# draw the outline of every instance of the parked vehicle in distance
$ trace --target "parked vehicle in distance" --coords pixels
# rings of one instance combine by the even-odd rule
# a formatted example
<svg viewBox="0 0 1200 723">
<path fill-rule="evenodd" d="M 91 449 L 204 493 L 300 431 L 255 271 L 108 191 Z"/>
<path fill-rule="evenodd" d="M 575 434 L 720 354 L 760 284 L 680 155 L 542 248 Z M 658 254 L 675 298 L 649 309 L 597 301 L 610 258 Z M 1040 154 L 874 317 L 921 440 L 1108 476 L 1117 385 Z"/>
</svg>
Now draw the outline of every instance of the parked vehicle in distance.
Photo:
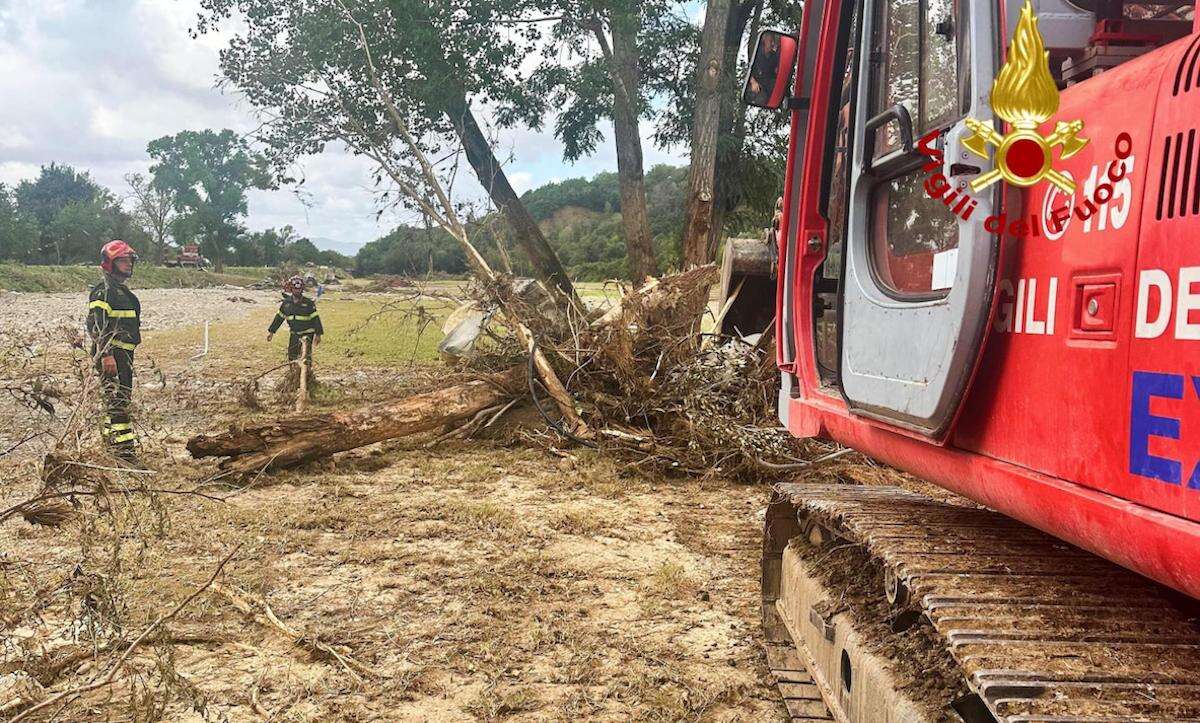
<svg viewBox="0 0 1200 723">
<path fill-rule="evenodd" d="M 164 265 L 168 267 L 190 267 L 205 270 L 211 265 L 210 260 L 200 254 L 198 244 L 188 244 L 183 246 L 181 250 L 176 252 L 174 256 L 168 256 L 164 261 Z"/>
</svg>

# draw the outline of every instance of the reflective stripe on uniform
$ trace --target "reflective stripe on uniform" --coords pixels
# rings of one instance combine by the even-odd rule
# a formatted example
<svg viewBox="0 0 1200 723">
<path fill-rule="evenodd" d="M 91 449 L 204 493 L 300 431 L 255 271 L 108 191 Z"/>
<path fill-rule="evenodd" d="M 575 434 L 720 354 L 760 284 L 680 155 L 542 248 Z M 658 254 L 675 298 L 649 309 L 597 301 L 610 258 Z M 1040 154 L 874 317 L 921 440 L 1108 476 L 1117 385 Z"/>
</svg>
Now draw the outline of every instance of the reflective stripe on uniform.
<svg viewBox="0 0 1200 723">
<path fill-rule="evenodd" d="M 136 440 L 136 434 L 132 431 L 113 438 L 109 440 L 109 444 L 119 444 Z"/>
<path fill-rule="evenodd" d="M 123 431 L 132 429 L 132 424 L 127 422 L 128 423 L 115 423 L 108 426 L 109 431 L 115 432 L 116 431 Z"/>
<path fill-rule="evenodd" d="M 288 318 L 281 312 L 277 312 L 277 314 L 276 316 L 281 319 L 283 319 Z"/>
<path fill-rule="evenodd" d="M 317 332 L 313 329 L 309 329 L 307 330 L 297 331 L 292 333 L 298 336 L 313 335 Z"/>
<path fill-rule="evenodd" d="M 138 345 L 119 341 L 114 339 L 109 342 L 111 346 L 121 349 L 129 351 L 134 351 Z"/>
<path fill-rule="evenodd" d="M 309 321 L 318 318 L 318 313 L 314 312 L 314 313 L 307 315 L 292 315 L 285 318 L 296 321 Z"/>
<path fill-rule="evenodd" d="M 113 309 L 110 304 L 102 300 L 94 300 L 89 303 L 89 308 L 99 308 L 112 318 L 136 318 L 137 312 L 133 309 Z"/>
</svg>

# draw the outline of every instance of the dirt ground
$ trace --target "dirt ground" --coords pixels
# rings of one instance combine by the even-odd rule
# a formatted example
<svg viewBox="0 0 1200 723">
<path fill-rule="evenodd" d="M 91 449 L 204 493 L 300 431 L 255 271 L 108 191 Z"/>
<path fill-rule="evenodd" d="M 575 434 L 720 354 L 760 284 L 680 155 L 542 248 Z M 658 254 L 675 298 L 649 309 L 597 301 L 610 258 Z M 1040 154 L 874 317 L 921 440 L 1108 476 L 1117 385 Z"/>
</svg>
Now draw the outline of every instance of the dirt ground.
<svg viewBox="0 0 1200 723">
<path fill-rule="evenodd" d="M 161 330 L 203 325 L 205 320 L 212 322 L 233 321 L 243 318 L 254 309 L 276 303 L 278 293 L 231 287 L 210 289 L 144 289 L 136 292 L 143 305 L 143 330 L 148 333 Z M 61 324 L 82 324 L 86 309 L 86 299 L 82 294 L 68 293 L 34 293 L 0 292 L 0 329 L 53 328 Z"/>
<path fill-rule="evenodd" d="M 216 588 L 208 589 L 167 625 L 169 632 L 135 656 L 143 667 L 172 682 L 170 703 L 157 711 L 134 680 L 57 712 L 58 720 L 103 719 L 361 721 L 555 720 L 744 721 L 787 720 L 760 652 L 758 624 L 758 570 L 765 489 L 722 482 L 656 478 L 633 474 L 586 451 L 570 450 L 562 456 L 499 441 L 448 442 L 427 450 L 422 439 L 349 453 L 323 465 L 258 479 L 247 488 L 197 487 L 214 469 L 186 461 L 186 436 L 248 416 L 234 401 L 235 380 L 271 362 L 274 351 L 249 347 L 272 313 L 270 297 L 219 289 L 147 292 L 161 317 L 208 318 L 203 308 L 222 315 L 222 340 L 201 363 L 186 361 L 194 351 L 195 323 L 147 342 L 158 375 L 144 375 L 137 393 L 145 418 L 154 420 L 145 461 L 156 486 L 199 494 L 163 494 L 122 518 L 130 533 L 104 569 L 121 571 L 96 589 L 114 590 L 123 626 L 136 632 L 202 585 L 225 555 L 236 549 Z M 10 615 L 22 593 L 96 575 L 78 560 L 102 560 L 109 550 L 87 550 L 98 533 L 75 521 L 57 528 L 30 525 L 19 518 L 0 524 L 0 571 L 9 591 L 0 590 L 0 678 L 19 669 L 22 656 L 79 640 L 69 609 Z M 326 388 L 316 404 L 327 408 L 429 382 L 430 367 L 371 364 L 378 341 L 335 340 L 321 376 Z M 0 459 L 0 510 L 36 492 L 28 455 Z M 49 319 L 64 314 L 58 295 L 28 295 L 18 299 L 24 319 Z M 87 655 L 77 668 L 57 671 L 48 688 L 106 664 Z M 262 601 L 279 623 L 299 633 L 299 641 L 271 627 Z M 4 425 L 19 424 L 18 409 L 3 407 Z M 321 645 L 333 646 L 341 657 L 320 653 Z"/>
</svg>

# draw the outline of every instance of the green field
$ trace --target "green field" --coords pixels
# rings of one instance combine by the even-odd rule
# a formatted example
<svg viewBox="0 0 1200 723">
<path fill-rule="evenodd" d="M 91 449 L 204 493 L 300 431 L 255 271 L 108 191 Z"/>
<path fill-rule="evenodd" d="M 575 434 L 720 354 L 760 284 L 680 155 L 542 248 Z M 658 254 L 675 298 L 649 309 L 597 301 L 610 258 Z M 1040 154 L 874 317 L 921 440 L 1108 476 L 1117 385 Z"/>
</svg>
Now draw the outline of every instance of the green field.
<svg viewBox="0 0 1200 723">
<path fill-rule="evenodd" d="M 86 290 L 100 279 L 99 269 L 93 265 L 49 266 L 0 263 L 0 290 L 27 292 L 73 292 Z M 239 267 L 227 269 L 228 273 L 219 274 L 191 269 L 170 268 L 139 265 L 129 285 L 133 288 L 205 288 L 224 285 L 246 286 L 261 280 L 272 269 Z"/>
<path fill-rule="evenodd" d="M 423 303 L 428 317 L 416 313 L 416 304 L 410 301 L 389 304 L 385 297 L 360 298 L 335 292 L 324 297 L 318 306 L 326 332 L 316 353 L 318 368 L 349 370 L 364 367 L 402 367 L 412 364 L 430 364 L 438 361 L 437 346 L 442 338 L 441 323 L 452 309 L 450 304 L 432 300 Z M 240 320 L 215 324 L 210 328 L 210 351 L 205 363 L 210 369 L 220 369 L 231 376 L 241 376 L 250 369 L 266 369 L 285 360 L 288 332 L 285 324 L 269 344 L 266 340 L 266 329 L 275 313 L 273 309 L 259 309 Z M 199 351 L 203 345 L 203 327 L 189 327 L 145 335 L 139 352 L 148 356 L 167 358 Z"/>
</svg>

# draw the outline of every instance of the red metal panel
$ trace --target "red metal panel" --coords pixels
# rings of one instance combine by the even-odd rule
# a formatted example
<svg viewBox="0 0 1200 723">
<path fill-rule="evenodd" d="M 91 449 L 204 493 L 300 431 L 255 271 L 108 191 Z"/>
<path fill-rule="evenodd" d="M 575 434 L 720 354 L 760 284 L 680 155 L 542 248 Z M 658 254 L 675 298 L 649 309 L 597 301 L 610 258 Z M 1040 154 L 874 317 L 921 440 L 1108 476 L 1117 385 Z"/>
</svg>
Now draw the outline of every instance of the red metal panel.
<svg viewBox="0 0 1200 723">
<path fill-rule="evenodd" d="M 792 136 L 785 187 L 784 227 L 781 231 L 781 238 L 790 239 L 788 245 L 793 249 L 792 259 L 781 255 L 779 270 L 780 284 L 787 278 L 784 264 L 792 264 L 797 287 L 793 314 L 797 344 L 796 359 L 784 360 L 783 369 L 796 375 L 804 389 L 820 385 L 812 346 L 813 330 L 811 291 L 814 273 L 823 261 L 827 222 L 819 213 L 820 188 L 829 106 L 838 95 L 831 91 L 834 66 L 833 52 L 844 3 L 824 3 L 820 36 L 820 51 L 817 55 L 803 160 L 796 157 L 798 117 L 793 115 Z M 807 37 L 808 25 L 817 9 L 814 3 L 805 10 L 801 37 Z M 790 206 L 793 198 L 798 198 L 796 229 L 791 228 L 793 210 Z M 780 306 L 784 297 L 780 292 L 777 296 L 777 319 L 783 319 Z M 820 249 L 810 249 L 809 240 L 820 239 Z M 798 196 L 794 196 L 793 182 L 799 183 Z"/>
<path fill-rule="evenodd" d="M 1149 152 L 1159 80 L 1174 51 L 1137 59 L 1064 92 L 1057 120 L 1083 119 L 1090 144 L 1074 158 L 1055 163 L 1079 185 L 1072 201 L 1047 182 L 1023 194 L 1023 206 L 1007 205 L 1009 219 L 1037 215 L 1037 234 L 1018 240 L 1010 238 L 1003 244 L 993 329 L 974 388 L 967 398 L 952 445 L 1173 512 L 1156 502 L 1153 489 L 1135 490 L 1129 480 L 1126 450 L 1130 379 L 1128 357 L 1135 286 L 1134 277 L 1143 194 L 1156 169 Z M 1113 198 L 1085 221 L 1073 214 L 1058 237 L 1051 215 L 1055 209 L 1082 207 L 1094 194 L 1116 157 L 1115 144 L 1123 132 L 1131 139 L 1130 173 L 1114 187 Z M 1115 286 L 1115 308 L 1096 310 L 1115 318 L 1114 332 L 1108 339 L 1074 333 L 1075 307 L 1101 277 Z M 1095 108 L 1144 107 L 1143 113 L 1096 113 Z"/>
<path fill-rule="evenodd" d="M 784 297 L 784 286 L 787 276 L 785 272 L 794 255 L 800 253 L 792 221 L 793 213 L 794 183 L 799 174 L 797 152 L 801 123 L 800 110 L 793 110 L 790 115 L 790 136 L 793 141 L 789 145 L 785 173 L 785 182 L 783 196 L 785 206 L 778 236 L 777 290 L 775 315 L 777 363 L 781 371 L 795 373 L 795 356 L 789 357 L 783 341 L 785 337 L 781 304 Z M 807 69 L 806 64 L 809 54 L 807 46 L 812 18 L 824 8 L 824 2 L 810 2 L 804 9 L 799 36 L 800 43 L 793 93 L 797 97 L 803 97 Z M 810 102 L 810 129 L 812 117 L 828 102 L 823 95 L 814 92 Z M 824 37 L 819 39 L 819 46 L 824 47 Z"/>
<path fill-rule="evenodd" d="M 1151 158 L 1136 272 L 1129 285 L 1134 300 L 1126 324 L 1131 334 L 1129 373 L 1132 383 L 1124 411 L 1127 487 L 1117 492 L 1123 496 L 1195 520 L 1200 520 L 1200 253 L 1200 116 L 1200 86 L 1185 82 L 1200 46 L 1188 53 L 1193 37 L 1174 44 L 1161 85 L 1150 151 Z M 1188 66 L 1182 74 L 1178 94 L 1175 86 L 1176 68 L 1186 60 Z"/>
</svg>

